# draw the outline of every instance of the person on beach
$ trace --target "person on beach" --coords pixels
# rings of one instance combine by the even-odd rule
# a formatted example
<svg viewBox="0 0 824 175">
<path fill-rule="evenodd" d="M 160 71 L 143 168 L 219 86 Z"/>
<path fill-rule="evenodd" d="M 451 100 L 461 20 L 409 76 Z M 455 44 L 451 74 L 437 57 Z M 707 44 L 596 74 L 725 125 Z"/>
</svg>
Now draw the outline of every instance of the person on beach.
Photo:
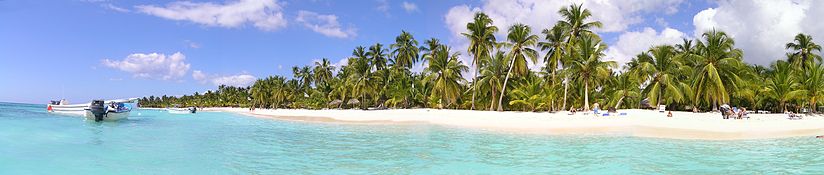
<svg viewBox="0 0 824 175">
<path fill-rule="evenodd" d="M 575 106 L 572 106 L 569 111 L 570 112 L 569 115 L 574 115 L 576 112 L 575 108 L 573 107 Z"/>
<path fill-rule="evenodd" d="M 738 114 L 738 119 L 743 119 L 747 114 L 746 108 L 744 108 L 742 107 Z"/>
<path fill-rule="evenodd" d="M 672 117 L 673 115 L 671 111 L 669 111 L 667 115 L 667 117 Z"/>
<path fill-rule="evenodd" d="M 725 119 L 729 119 L 729 114 L 731 111 L 731 109 L 729 105 L 728 104 L 724 104 L 720 106 L 720 111 L 722 115 L 722 118 Z"/>
</svg>

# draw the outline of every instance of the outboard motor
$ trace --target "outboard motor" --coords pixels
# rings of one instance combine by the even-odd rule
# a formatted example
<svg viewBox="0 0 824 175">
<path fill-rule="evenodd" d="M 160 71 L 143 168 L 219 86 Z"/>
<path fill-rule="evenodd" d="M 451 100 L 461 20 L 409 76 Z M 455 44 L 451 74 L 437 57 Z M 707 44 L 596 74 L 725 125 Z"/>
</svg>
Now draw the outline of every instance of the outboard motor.
<svg viewBox="0 0 824 175">
<path fill-rule="evenodd" d="M 89 107 L 90 111 L 94 116 L 95 120 L 95 122 L 99 122 L 103 120 L 106 116 L 107 112 L 107 110 L 105 107 L 104 101 L 102 100 L 93 100 Z"/>
</svg>

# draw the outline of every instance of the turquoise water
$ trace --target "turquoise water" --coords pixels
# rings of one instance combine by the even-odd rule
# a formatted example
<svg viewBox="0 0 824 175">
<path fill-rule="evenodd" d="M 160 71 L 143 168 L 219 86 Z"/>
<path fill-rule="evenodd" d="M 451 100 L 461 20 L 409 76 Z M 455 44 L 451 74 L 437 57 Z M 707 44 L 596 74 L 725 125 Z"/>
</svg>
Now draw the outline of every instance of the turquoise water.
<svg viewBox="0 0 824 175">
<path fill-rule="evenodd" d="M 193 115 L 183 115 L 151 110 L 135 110 L 128 121 L 113 123 L 95 123 L 85 121 L 81 118 L 47 114 L 43 105 L 0 103 L 0 174 L 824 174 L 824 139 L 800 138 L 736 141 L 703 141 L 658 139 L 612 136 L 563 136 L 523 135 L 421 124 L 380 125 L 372 124 L 311 123 L 262 119 L 226 113 L 200 113 Z"/>
</svg>

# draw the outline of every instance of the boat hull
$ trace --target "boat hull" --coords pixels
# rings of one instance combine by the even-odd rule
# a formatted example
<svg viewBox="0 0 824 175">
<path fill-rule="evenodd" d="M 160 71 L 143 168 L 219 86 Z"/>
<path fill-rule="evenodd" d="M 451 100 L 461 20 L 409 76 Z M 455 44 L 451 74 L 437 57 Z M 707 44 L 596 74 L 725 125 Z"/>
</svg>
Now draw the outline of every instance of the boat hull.
<svg viewBox="0 0 824 175">
<path fill-rule="evenodd" d="M 106 117 L 104 117 L 103 121 L 116 121 L 126 119 L 128 118 L 130 111 L 124 112 L 111 112 L 111 111 L 106 114 Z M 91 110 L 85 110 L 85 114 L 84 117 L 88 120 L 95 120 L 95 117 Z"/>
</svg>

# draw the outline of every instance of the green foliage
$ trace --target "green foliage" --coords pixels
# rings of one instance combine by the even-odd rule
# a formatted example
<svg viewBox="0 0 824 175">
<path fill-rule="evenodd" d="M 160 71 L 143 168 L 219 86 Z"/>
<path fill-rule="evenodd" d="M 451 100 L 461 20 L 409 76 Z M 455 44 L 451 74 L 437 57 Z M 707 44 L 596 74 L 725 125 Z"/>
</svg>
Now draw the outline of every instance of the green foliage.
<svg viewBox="0 0 824 175">
<path fill-rule="evenodd" d="M 799 34 L 785 46 L 789 51 L 786 60 L 778 60 L 767 67 L 745 63 L 743 50 L 736 48 L 734 39 L 723 31 L 709 30 L 696 40 L 685 39 L 679 44 L 654 46 L 634 57 L 622 67 L 605 57 L 606 45 L 593 30 L 602 26 L 600 22 L 591 20 L 592 12 L 576 3 L 557 11 L 562 19 L 541 32 L 542 36 L 534 35 L 530 26 L 518 24 L 509 27 L 504 41 L 498 42 L 494 34 L 499 31 L 492 18 L 483 13 L 475 14 L 474 19 L 466 25 L 467 32 L 461 34 L 470 41 L 465 54 L 468 62 L 461 61 L 460 52 L 455 52 L 434 37 L 419 43 L 410 32 L 402 31 L 388 48 L 378 42 L 368 47 L 357 46 L 347 60 L 347 64 L 334 66 L 326 57 L 307 66 L 293 66 L 291 78 L 278 75 L 259 79 L 250 87 L 219 86 L 217 90 L 181 96 L 142 97 L 141 104 L 146 107 L 191 106 L 216 107 L 302 108 L 310 109 L 337 108 L 405 108 L 428 107 L 463 109 L 483 109 L 492 110 L 551 111 L 566 110 L 568 106 L 588 108 L 591 103 L 602 103 L 604 108 L 642 108 L 641 101 L 648 101 L 651 106 L 661 104 L 677 110 L 711 110 L 723 103 L 778 111 L 811 108 L 814 112 L 824 96 L 824 68 L 820 54 L 821 48 L 810 35 Z M 422 61 L 423 71 L 412 71 Z M 472 70 L 471 80 L 467 81 L 464 76 Z"/>
</svg>

